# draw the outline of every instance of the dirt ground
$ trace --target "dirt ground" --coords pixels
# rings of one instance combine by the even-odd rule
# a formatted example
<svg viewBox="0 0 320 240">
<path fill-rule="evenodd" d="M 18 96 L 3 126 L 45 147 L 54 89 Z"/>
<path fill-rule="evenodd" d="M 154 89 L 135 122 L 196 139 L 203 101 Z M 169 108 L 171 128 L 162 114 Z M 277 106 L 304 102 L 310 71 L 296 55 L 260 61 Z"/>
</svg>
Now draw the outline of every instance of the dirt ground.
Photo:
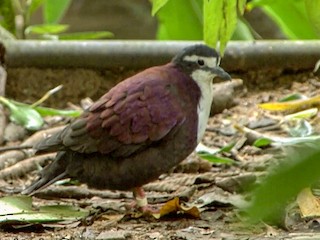
<svg viewBox="0 0 320 240">
<path fill-rule="evenodd" d="M 232 141 L 236 141 L 238 146 L 232 152 L 224 155 L 237 161 L 234 165 L 213 164 L 193 154 L 169 173 L 162 175 L 159 180 L 145 186 L 149 202 L 154 205 L 160 205 L 175 197 L 179 197 L 181 202 L 185 202 L 191 205 L 204 204 L 199 218 L 180 212 L 168 215 L 158 219 L 151 217 L 144 217 L 126 210 L 125 205 L 132 203 L 132 195 L 128 192 L 96 191 L 88 190 L 84 185 L 64 186 L 53 186 L 37 194 L 33 199 L 34 206 L 57 203 L 73 205 L 90 211 L 90 216 L 81 221 L 26 226 L 15 228 L 3 225 L 0 229 L 0 239 L 106 239 L 200 239 L 320 239 L 318 219 L 302 219 L 297 208 L 293 207 L 291 212 L 294 216 L 280 226 L 270 225 L 266 223 L 253 224 L 247 223 L 245 215 L 238 209 L 246 195 L 245 191 L 249 185 L 254 184 L 276 160 L 274 150 L 269 148 L 260 149 L 247 144 L 243 133 L 238 132 L 233 126 L 235 123 L 255 129 L 259 132 L 259 128 L 273 125 L 279 115 L 259 109 L 257 104 L 265 102 L 275 101 L 291 93 L 299 92 L 309 97 L 319 95 L 319 80 L 307 73 L 291 73 L 267 82 L 260 82 L 259 87 L 253 83 L 248 84 L 244 81 L 246 86 L 237 90 L 235 96 L 236 106 L 225 110 L 211 118 L 203 142 L 208 147 L 219 148 L 228 144 Z M 0 197 L 10 195 L 10 191 L 14 190 L 18 191 L 29 184 L 36 176 L 36 170 L 16 176 L 6 177 L 6 180 L 1 182 Z M 55 118 L 51 122 L 61 124 L 61 119 Z M 8 145 L 16 145 L 23 140 L 16 140 Z M 284 134 L 278 128 L 275 134 Z M 264 81 L 261 77 L 258 81 Z"/>
</svg>

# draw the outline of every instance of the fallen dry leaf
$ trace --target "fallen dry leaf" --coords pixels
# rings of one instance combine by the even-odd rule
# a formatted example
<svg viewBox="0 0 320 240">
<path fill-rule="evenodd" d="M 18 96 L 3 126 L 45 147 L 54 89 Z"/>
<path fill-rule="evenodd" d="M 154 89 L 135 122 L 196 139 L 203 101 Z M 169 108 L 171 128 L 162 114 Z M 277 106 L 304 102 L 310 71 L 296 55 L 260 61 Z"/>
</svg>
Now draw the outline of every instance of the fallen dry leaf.
<svg viewBox="0 0 320 240">
<path fill-rule="evenodd" d="M 299 194 L 297 198 L 297 202 L 301 212 L 302 217 L 306 218 L 307 217 L 319 217 L 320 215 L 320 199 L 314 196 L 310 188 L 304 188 Z"/>
<path fill-rule="evenodd" d="M 183 205 L 180 203 L 180 199 L 177 197 L 175 197 L 175 198 L 165 203 L 161 208 L 159 212 L 160 213 L 151 214 L 157 219 L 158 219 L 162 217 L 171 213 L 185 214 L 191 216 L 195 218 L 200 218 L 200 213 L 199 209 L 195 206 L 187 206 Z"/>
</svg>

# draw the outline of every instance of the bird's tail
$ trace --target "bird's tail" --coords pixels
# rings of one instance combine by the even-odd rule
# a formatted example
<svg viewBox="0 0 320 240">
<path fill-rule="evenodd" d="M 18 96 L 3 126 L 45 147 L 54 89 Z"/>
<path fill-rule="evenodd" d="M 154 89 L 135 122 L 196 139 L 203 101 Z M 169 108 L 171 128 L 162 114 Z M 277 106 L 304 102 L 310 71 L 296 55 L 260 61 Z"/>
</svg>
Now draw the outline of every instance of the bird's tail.
<svg viewBox="0 0 320 240">
<path fill-rule="evenodd" d="M 39 179 L 37 180 L 24 190 L 20 193 L 27 195 L 32 195 L 50 185 L 57 181 L 68 177 L 68 175 L 65 171 L 67 167 L 67 165 L 66 167 L 67 161 L 65 160 L 65 156 L 66 152 L 58 152 L 56 157 L 55 160 L 41 171 Z"/>
</svg>

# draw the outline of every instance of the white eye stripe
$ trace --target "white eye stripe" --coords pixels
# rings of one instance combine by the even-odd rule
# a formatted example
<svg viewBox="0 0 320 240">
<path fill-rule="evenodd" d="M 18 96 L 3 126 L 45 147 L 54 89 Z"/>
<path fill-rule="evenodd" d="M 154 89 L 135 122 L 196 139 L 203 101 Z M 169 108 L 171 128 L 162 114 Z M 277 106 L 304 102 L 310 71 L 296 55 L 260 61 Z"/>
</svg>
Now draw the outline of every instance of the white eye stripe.
<svg viewBox="0 0 320 240">
<path fill-rule="evenodd" d="M 190 55 L 186 56 L 182 59 L 185 61 L 193 62 L 197 62 L 199 60 L 203 60 L 207 66 L 213 68 L 211 67 L 215 67 L 219 65 L 220 63 L 220 58 L 210 57 L 200 57 L 196 55 L 188 56 Z"/>
</svg>

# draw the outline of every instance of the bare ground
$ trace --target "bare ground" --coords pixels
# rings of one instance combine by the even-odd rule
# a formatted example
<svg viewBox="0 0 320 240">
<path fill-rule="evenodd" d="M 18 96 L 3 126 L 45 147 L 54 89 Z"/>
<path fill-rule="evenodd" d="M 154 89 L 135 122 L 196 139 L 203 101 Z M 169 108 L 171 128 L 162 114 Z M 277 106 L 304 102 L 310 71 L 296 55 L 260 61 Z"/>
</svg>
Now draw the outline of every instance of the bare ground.
<svg viewBox="0 0 320 240">
<path fill-rule="evenodd" d="M 130 192 L 92 191 L 87 189 L 84 185 L 76 186 L 53 186 L 32 198 L 34 206 L 58 203 L 69 204 L 90 210 L 90 216 L 85 220 L 78 222 L 55 224 L 33 225 L 15 229 L 10 226 L 3 226 L 0 230 L 0 239 L 139 239 L 275 239 L 320 239 L 318 219 L 302 219 L 296 206 L 292 206 L 291 214 L 281 226 L 271 226 L 266 223 L 252 224 L 248 223 L 244 214 L 239 210 L 238 206 L 241 202 L 239 196 L 246 196 L 245 191 L 250 184 L 254 184 L 260 176 L 264 174 L 267 168 L 275 163 L 275 151 L 271 149 L 261 149 L 245 144 L 245 139 L 243 134 L 236 131 L 233 127 L 235 123 L 246 126 L 269 124 L 270 115 L 277 115 L 262 110 L 257 107 L 258 103 L 274 101 L 290 93 L 297 92 L 304 94 L 309 97 L 319 94 L 318 80 L 308 74 L 289 74 L 267 83 L 261 83 L 259 87 L 254 84 L 237 91 L 236 106 L 212 117 L 209 123 L 203 142 L 207 147 L 222 147 L 234 140 L 239 145 L 227 156 L 237 161 L 233 166 L 213 164 L 199 158 L 195 153 L 169 173 L 162 175 L 157 182 L 151 183 L 145 186 L 149 200 L 154 205 L 160 205 L 175 197 L 179 197 L 181 201 L 193 204 L 201 203 L 205 198 L 208 203 L 201 212 L 200 218 L 178 212 L 159 219 L 151 217 L 143 217 L 133 213 L 128 214 L 125 205 L 132 201 Z M 22 173 L 17 176 L 6 175 L 5 180 L 1 182 L 0 196 L 9 195 L 8 191 L 18 191 L 29 184 L 36 176 L 36 170 L 29 173 Z M 22 141 L 17 139 L 7 145 L 18 145 Z M 280 131 L 275 134 L 284 134 Z"/>
</svg>

